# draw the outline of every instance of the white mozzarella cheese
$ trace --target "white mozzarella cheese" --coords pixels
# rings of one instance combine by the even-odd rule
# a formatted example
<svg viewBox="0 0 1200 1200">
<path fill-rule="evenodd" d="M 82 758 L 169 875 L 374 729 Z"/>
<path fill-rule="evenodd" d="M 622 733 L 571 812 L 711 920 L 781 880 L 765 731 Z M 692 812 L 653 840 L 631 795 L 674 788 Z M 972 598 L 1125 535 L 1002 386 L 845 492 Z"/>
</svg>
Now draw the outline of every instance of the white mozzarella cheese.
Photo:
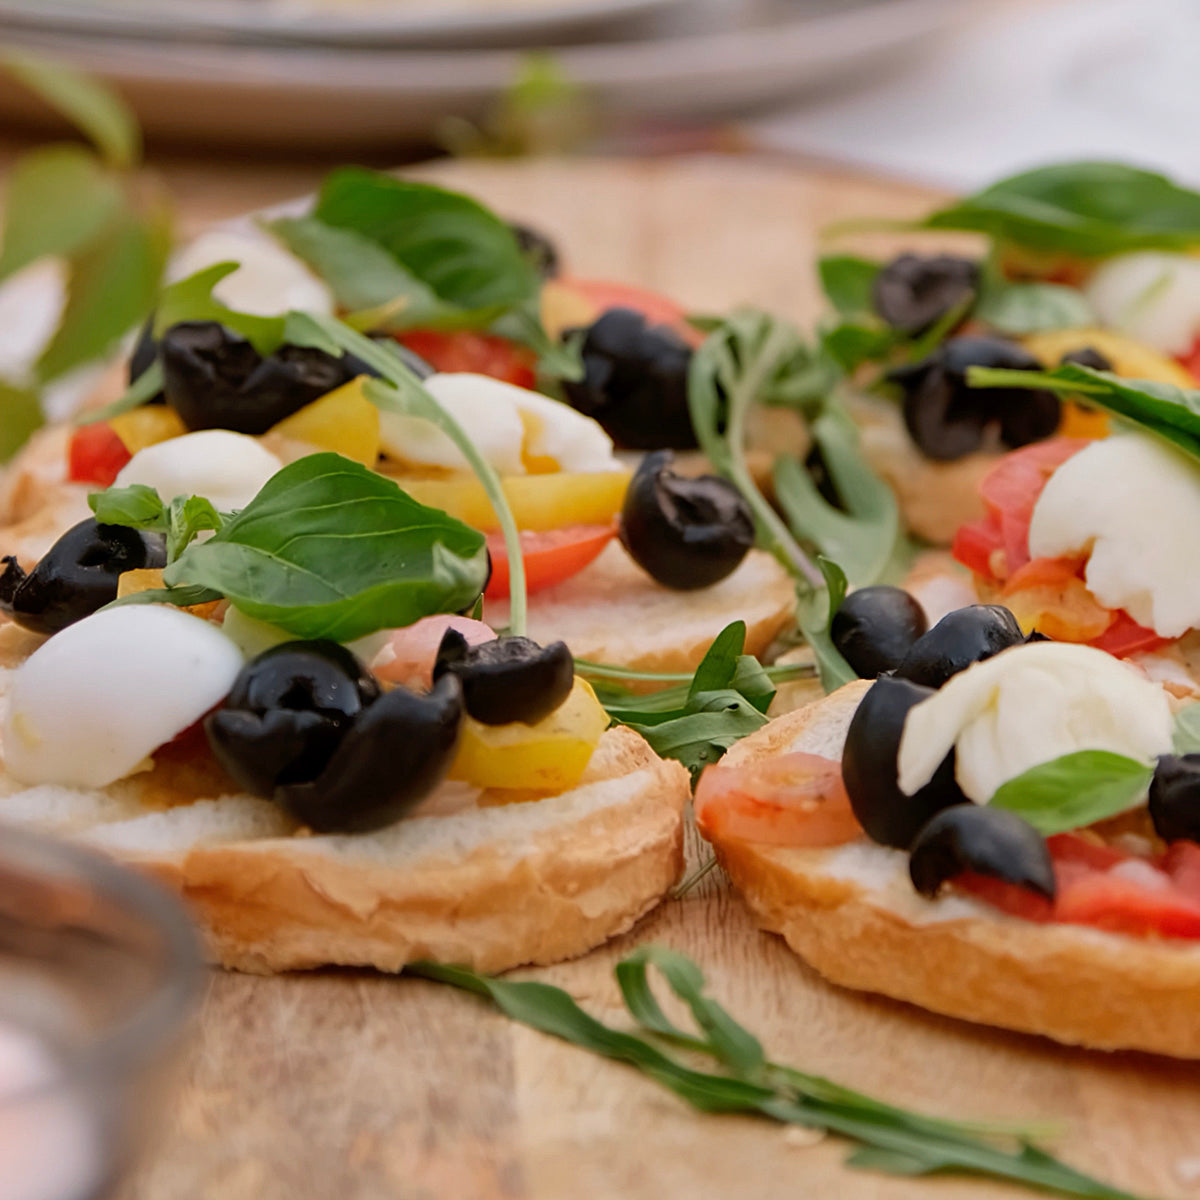
<svg viewBox="0 0 1200 1200">
<path fill-rule="evenodd" d="M 1189 351 L 1200 328 L 1200 259 L 1187 255 L 1146 251 L 1117 256 L 1102 264 L 1084 287 L 1085 296 L 1103 323 L 1141 341 L 1166 354 L 1177 355 Z"/>
</svg>

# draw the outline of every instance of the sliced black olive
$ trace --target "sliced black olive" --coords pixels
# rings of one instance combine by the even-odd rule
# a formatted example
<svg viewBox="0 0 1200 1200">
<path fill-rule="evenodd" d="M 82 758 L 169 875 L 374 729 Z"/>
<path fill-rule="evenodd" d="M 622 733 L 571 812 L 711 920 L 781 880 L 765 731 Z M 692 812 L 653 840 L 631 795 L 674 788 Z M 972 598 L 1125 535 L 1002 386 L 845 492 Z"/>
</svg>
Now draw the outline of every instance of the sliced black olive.
<svg viewBox="0 0 1200 1200">
<path fill-rule="evenodd" d="M 1160 837 L 1169 842 L 1180 840 L 1200 841 L 1200 754 L 1193 753 L 1180 756 L 1168 755 L 1159 758 L 1149 792 L 1149 811 L 1155 830 Z"/>
<path fill-rule="evenodd" d="M 224 706 L 205 719 L 205 731 L 215 757 L 236 782 L 255 794 L 273 799 L 318 832 L 377 829 L 394 821 L 444 777 L 455 751 L 462 714 L 461 689 L 455 678 L 441 683 L 426 697 L 399 689 L 382 696 L 375 680 L 349 651 L 332 641 L 291 642 L 264 652 L 242 669 Z"/>
<path fill-rule="evenodd" d="M 1094 370 L 1112 372 L 1115 366 L 1108 357 L 1093 347 L 1087 346 L 1064 354 L 1059 361 L 1063 365 L 1072 364 L 1086 367 Z"/>
<path fill-rule="evenodd" d="M 897 587 L 879 585 L 858 589 L 847 596 L 834 616 L 830 630 L 834 645 L 860 678 L 872 678 L 896 668 L 917 639 L 927 631 L 927 618 L 919 603 L 907 592 Z"/>
<path fill-rule="evenodd" d="M 967 803 L 948 808 L 934 816 L 919 832 L 911 846 L 910 875 L 917 892 L 934 898 L 945 883 L 968 871 L 988 876 L 1032 891 L 1048 900 L 1053 900 L 1056 894 L 1056 882 L 1051 857 L 1043 836 L 1024 820 L 1008 810 Z"/>
<path fill-rule="evenodd" d="M 843 779 L 854 813 L 869 837 L 882 844 L 907 849 L 918 832 L 939 810 L 967 801 L 955 779 L 955 753 L 951 750 L 928 783 L 911 796 L 901 792 L 898 782 L 898 756 L 905 720 L 910 709 L 933 694 L 935 690 L 883 675 L 867 691 L 849 726 L 842 762 Z"/>
<path fill-rule="evenodd" d="M 920 450 L 931 459 L 946 461 L 958 459 L 983 448 L 990 431 L 1007 447 L 1015 448 L 1049 437 L 1059 426 L 1062 406 L 1056 394 L 1042 390 L 969 388 L 965 378 L 969 366 L 981 366 L 1036 371 L 1042 369 L 1039 361 L 1017 344 L 994 337 L 962 336 L 950 339 L 924 362 L 891 372 L 889 378 L 904 388 L 904 416 L 907 428 Z"/>
<path fill-rule="evenodd" d="M 619 525 L 619 538 L 633 559 L 657 581 L 677 590 L 692 590 L 710 586 L 733 573 L 754 544 L 755 530 L 750 508 L 735 486 L 716 476 L 682 477 L 668 469 L 673 457 L 669 451 L 659 451 L 645 456 L 627 490 Z"/>
<path fill-rule="evenodd" d="M 27 575 L 11 556 L 0 559 L 0 609 L 18 624 L 39 633 L 53 634 L 88 616 L 117 598 L 119 575 L 131 570 L 166 566 L 165 542 L 161 535 L 141 532 L 122 526 L 100 525 L 91 517 L 71 528 L 57 540 Z"/>
<path fill-rule="evenodd" d="M 557 277 L 560 272 L 560 257 L 556 246 L 550 238 L 540 231 L 522 223 L 513 222 L 510 226 L 520 249 L 542 278 L 549 279 Z"/>
<path fill-rule="evenodd" d="M 448 629 L 440 644 L 433 671 L 435 682 L 450 673 L 461 680 L 464 708 L 470 716 L 484 724 L 499 725 L 517 721 L 534 724 L 557 709 L 571 692 L 574 681 L 574 660 L 565 643 L 560 641 L 543 648 L 530 639 L 522 637 L 501 637 L 472 647 L 457 630 Z"/>
<path fill-rule="evenodd" d="M 979 287 L 980 271 L 978 264 L 972 260 L 943 255 L 928 257 L 904 253 L 885 266 L 877 273 L 872 290 L 872 299 L 875 310 L 890 326 L 909 336 L 916 336 L 927 331 L 950 312 L 972 298 Z"/>
<path fill-rule="evenodd" d="M 314 348 L 286 345 L 264 359 L 249 343 L 215 322 L 182 322 L 166 330 L 158 346 L 164 374 L 164 394 L 189 430 L 220 428 L 253 435 L 261 434 L 294 412 L 370 369 L 349 357 L 338 358 Z"/>
<path fill-rule="evenodd" d="M 687 383 L 692 351 L 678 335 L 666 327 L 651 326 L 643 315 L 632 310 L 617 308 L 606 312 L 586 330 L 582 346 L 583 380 L 563 383 L 565 397 L 574 408 L 598 421 L 620 446 L 633 449 L 692 448 L 697 445 L 688 407 Z"/>
<path fill-rule="evenodd" d="M 1026 639 L 1014 615 L 1007 609 L 998 605 L 972 605 L 950 613 L 914 642 L 895 669 L 896 677 L 928 687 L 939 688 L 953 675 L 1010 647 L 1023 643 Z"/>
<path fill-rule="evenodd" d="M 429 693 L 422 695 L 398 687 L 375 701 L 354 721 L 318 778 L 305 782 L 286 783 L 276 789 L 274 798 L 300 821 L 319 832 L 368 832 L 394 823 L 443 781 L 452 764 L 460 736 L 463 713 L 462 691 L 458 679 L 452 675 L 439 680 Z"/>
</svg>

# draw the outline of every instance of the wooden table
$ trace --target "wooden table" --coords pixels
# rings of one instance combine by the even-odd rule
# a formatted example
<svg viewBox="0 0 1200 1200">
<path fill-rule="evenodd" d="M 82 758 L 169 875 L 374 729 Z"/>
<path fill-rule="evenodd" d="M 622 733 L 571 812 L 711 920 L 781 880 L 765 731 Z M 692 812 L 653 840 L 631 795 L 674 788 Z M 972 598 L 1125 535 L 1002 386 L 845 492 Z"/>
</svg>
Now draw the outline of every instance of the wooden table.
<svg viewBox="0 0 1200 1200">
<path fill-rule="evenodd" d="M 463 995 L 421 981 L 330 971 L 273 980 L 214 973 L 208 986 L 193 1060 L 165 1141 L 133 1180 L 126 1200 L 312 1200 L 399 1197 L 410 1200 L 564 1200 L 569 1197 L 620 1197 L 624 1200 L 837 1197 L 850 1200 L 1001 1197 L 1022 1194 L 1007 1187 L 959 1180 L 908 1181 L 843 1169 L 844 1145 L 833 1139 L 814 1144 L 771 1125 L 740 1118 L 701 1117 L 635 1073 L 516 1026 Z M 1181 1198 L 1200 1194 L 1200 1085 L 1194 1065 L 1141 1056 L 1086 1053 L 928 1015 L 899 1004 L 833 989 L 796 960 L 777 938 L 758 932 L 722 879 L 711 877 L 686 899 L 666 902 L 626 937 L 585 959 L 534 974 L 562 985 L 603 1016 L 619 1005 L 610 967 L 631 946 L 650 941 L 678 948 L 701 963 L 717 996 L 781 1059 L 900 1103 L 947 1115 L 1063 1118 L 1060 1154 L 1085 1169 L 1142 1193 Z M 726 158 L 568 165 L 447 164 L 427 172 L 476 192 L 506 214 L 529 220 L 561 239 L 573 270 L 659 287 L 700 311 L 750 301 L 810 322 L 819 310 L 812 268 L 819 227 L 839 216 L 917 213 L 930 197 L 919 192 L 791 166 Z M 253 162 L 226 169 L 181 160 L 164 164 L 188 229 L 315 184 L 320 168 Z"/>
</svg>

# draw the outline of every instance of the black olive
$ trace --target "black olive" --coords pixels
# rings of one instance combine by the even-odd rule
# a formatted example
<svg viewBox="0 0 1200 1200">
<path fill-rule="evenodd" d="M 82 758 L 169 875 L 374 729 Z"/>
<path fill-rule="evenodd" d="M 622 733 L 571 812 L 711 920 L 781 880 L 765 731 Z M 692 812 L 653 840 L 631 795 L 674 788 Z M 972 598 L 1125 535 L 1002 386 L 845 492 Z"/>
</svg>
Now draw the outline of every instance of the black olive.
<svg viewBox="0 0 1200 1200">
<path fill-rule="evenodd" d="M 574 681 L 574 660 L 565 643 L 560 641 L 543 648 L 525 637 L 501 637 L 472 647 L 457 630 L 448 628 L 439 647 L 433 671 L 435 682 L 450 673 L 461 681 L 464 707 L 470 716 L 484 724 L 499 725 L 517 721 L 534 724 L 557 709 L 571 692 Z"/>
<path fill-rule="evenodd" d="M 646 455 L 627 489 L 619 525 L 619 538 L 632 558 L 658 582 L 677 590 L 692 590 L 711 586 L 733 573 L 755 542 L 755 531 L 751 510 L 739 491 L 729 482 L 715 476 L 681 477 L 668 469 L 673 455 L 668 451 L 660 451 Z"/>
<path fill-rule="evenodd" d="M 1056 881 L 1051 857 L 1044 837 L 1027 822 L 1008 810 L 967 803 L 948 808 L 935 815 L 919 832 L 911 847 L 910 876 L 917 891 L 928 897 L 935 897 L 945 883 L 968 871 L 984 875 L 1027 889 L 1051 901 L 1056 896 Z"/>
<path fill-rule="evenodd" d="M 520 249 L 540 276 L 545 279 L 551 279 L 560 275 L 560 257 L 556 246 L 550 238 L 540 231 L 522 223 L 513 222 L 510 226 Z"/>
<path fill-rule="evenodd" d="M 868 835 L 878 843 L 907 849 L 918 832 L 939 810 L 967 801 L 955 779 L 955 752 L 949 752 L 929 782 L 910 797 L 900 790 L 898 782 L 898 756 L 905 720 L 910 709 L 933 694 L 935 690 L 883 675 L 867 691 L 850 724 L 843 753 L 842 776 L 854 813 Z"/>
<path fill-rule="evenodd" d="M 1032 371 L 1041 371 L 1041 363 L 1017 344 L 996 337 L 964 336 L 948 339 L 937 351 L 923 362 L 892 371 L 888 377 L 904 389 L 904 423 L 918 447 L 929 458 L 945 461 L 961 458 L 984 447 L 989 432 L 993 432 L 1004 445 L 1014 449 L 1050 436 L 1057 429 L 1061 418 L 1061 403 L 1054 393 L 1042 390 L 970 388 L 965 380 L 969 366 L 981 366 Z"/>
<path fill-rule="evenodd" d="M 100 525 L 91 517 L 71 528 L 56 541 L 27 575 L 10 555 L 0 560 L 0 609 L 18 624 L 39 633 L 53 634 L 88 616 L 117 598 L 119 576 L 125 571 L 166 566 L 165 542 L 161 535 L 137 531 L 124 526 Z"/>
<path fill-rule="evenodd" d="M 978 264 L 971 260 L 943 255 L 927 257 L 904 253 L 880 269 L 872 286 L 872 300 L 875 310 L 890 326 L 909 336 L 917 336 L 927 331 L 946 315 L 972 298 L 979 287 L 980 271 Z"/>
<path fill-rule="evenodd" d="M 666 327 L 651 326 L 641 313 L 618 307 L 605 313 L 587 329 L 582 344 L 583 380 L 563 383 L 566 399 L 574 408 L 598 421 L 619 446 L 632 449 L 693 448 L 697 445 L 689 414 L 687 386 L 692 351 L 678 335 Z"/>
<path fill-rule="evenodd" d="M 254 435 L 261 434 L 296 411 L 362 373 L 374 374 L 365 365 L 349 357 L 337 358 L 316 348 L 285 345 L 265 359 L 246 341 L 212 321 L 178 323 L 165 331 L 158 346 L 163 368 L 165 397 L 190 431 L 218 428 Z"/>
<path fill-rule="evenodd" d="M 1094 370 L 1110 372 L 1114 370 L 1114 364 L 1101 352 L 1090 346 L 1086 346 L 1077 350 L 1069 352 L 1063 355 L 1060 360 L 1061 365 L 1073 364 L 1083 366 Z"/>
<path fill-rule="evenodd" d="M 895 669 L 896 677 L 928 687 L 939 688 L 953 675 L 1010 647 L 1023 643 L 1026 639 L 1016 619 L 1008 609 L 998 605 L 972 605 L 950 613 L 914 642 Z"/>
<path fill-rule="evenodd" d="M 879 585 L 858 589 L 847 596 L 834 616 L 830 630 L 834 646 L 860 678 L 874 678 L 884 672 L 894 670 L 915 642 L 928 628 L 926 615 L 920 605 L 909 593 L 897 587 Z"/>
<path fill-rule="evenodd" d="M 460 687 L 455 679 L 422 697 L 400 688 L 383 696 L 375 680 L 349 651 L 332 641 L 291 642 L 268 650 L 242 669 L 223 707 L 206 718 L 205 731 L 215 757 L 236 782 L 254 794 L 273 799 L 317 831 L 360 831 L 388 825 L 439 782 L 449 767 L 457 741 L 462 712 Z"/>
<path fill-rule="evenodd" d="M 1149 811 L 1155 830 L 1161 838 L 1169 842 L 1180 840 L 1200 841 L 1200 754 L 1193 753 L 1180 756 L 1166 755 L 1159 758 L 1149 790 Z"/>
</svg>

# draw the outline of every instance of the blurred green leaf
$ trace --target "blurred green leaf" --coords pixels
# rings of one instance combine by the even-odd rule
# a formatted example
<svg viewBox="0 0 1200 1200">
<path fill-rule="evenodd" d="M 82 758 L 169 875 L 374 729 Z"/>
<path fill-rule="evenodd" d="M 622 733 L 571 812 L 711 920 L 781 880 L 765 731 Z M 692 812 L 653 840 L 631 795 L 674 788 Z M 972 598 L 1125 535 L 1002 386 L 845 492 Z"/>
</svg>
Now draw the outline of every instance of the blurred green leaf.
<svg viewBox="0 0 1200 1200">
<path fill-rule="evenodd" d="M 27 52 L 9 50 L 0 55 L 0 62 L 14 77 L 82 131 L 94 144 L 108 163 L 116 168 L 129 168 L 137 165 L 141 155 L 141 134 L 134 114 L 121 97 L 89 76 L 63 64 Z"/>
<path fill-rule="evenodd" d="M 0 381 L 0 463 L 5 462 L 11 458 L 43 423 L 44 419 L 38 396 L 35 392 Z"/>
</svg>

